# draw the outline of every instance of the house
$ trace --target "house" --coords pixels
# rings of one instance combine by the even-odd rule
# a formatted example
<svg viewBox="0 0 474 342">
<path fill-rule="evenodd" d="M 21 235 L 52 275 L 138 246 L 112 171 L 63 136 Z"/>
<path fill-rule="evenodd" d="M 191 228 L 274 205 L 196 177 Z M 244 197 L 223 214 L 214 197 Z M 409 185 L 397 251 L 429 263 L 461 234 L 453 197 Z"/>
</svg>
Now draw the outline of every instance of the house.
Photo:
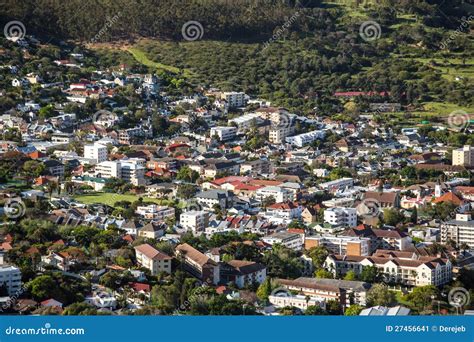
<svg viewBox="0 0 474 342">
<path fill-rule="evenodd" d="M 63 179 L 65 170 L 65 166 L 60 162 L 56 160 L 51 159 L 43 162 L 45 169 L 50 175 Z"/>
<path fill-rule="evenodd" d="M 165 272 L 171 275 L 172 261 L 172 257 L 171 257 L 148 244 L 143 244 L 135 247 L 135 249 L 137 262 L 142 266 L 150 270 L 152 275 L 156 275 L 161 272 Z"/>
<path fill-rule="evenodd" d="M 209 284 L 218 284 L 220 280 L 220 275 L 219 264 L 214 261 L 204 254 L 195 249 L 188 244 L 184 243 L 177 246 L 176 249 L 176 255 L 178 259 L 182 262 L 186 270 L 191 274 L 200 280 Z"/>
<path fill-rule="evenodd" d="M 299 220 L 301 217 L 302 207 L 298 205 L 298 203 L 288 201 L 281 203 L 276 203 L 268 206 L 264 215 L 270 222 L 281 223 L 288 223 L 294 220 Z"/>
<path fill-rule="evenodd" d="M 376 203 L 379 208 L 400 208 L 400 200 L 398 192 L 383 192 L 369 191 L 364 194 L 363 202 L 371 202 Z"/>
<path fill-rule="evenodd" d="M 138 236 L 152 239 L 156 239 L 164 235 L 164 234 L 166 230 L 166 225 L 162 223 L 154 222 L 152 221 L 145 225 L 140 229 L 138 231 Z"/>
<path fill-rule="evenodd" d="M 40 303 L 41 306 L 45 307 L 49 307 L 62 308 L 64 304 L 52 298 L 51 299 L 45 300 L 41 302 Z"/>
<path fill-rule="evenodd" d="M 235 283 L 238 288 L 242 288 L 248 285 L 257 284 L 261 284 L 266 278 L 266 266 L 262 264 L 254 262 L 249 261 L 237 260 L 232 260 L 227 262 L 220 265 L 220 278 L 222 282 L 227 283 L 231 282 Z"/>
<path fill-rule="evenodd" d="M 205 208 L 213 208 L 216 204 L 221 208 L 227 208 L 231 207 L 232 203 L 233 193 L 228 191 L 222 190 L 209 190 L 207 191 L 203 191 L 199 193 L 195 196 L 196 201 Z"/>
</svg>

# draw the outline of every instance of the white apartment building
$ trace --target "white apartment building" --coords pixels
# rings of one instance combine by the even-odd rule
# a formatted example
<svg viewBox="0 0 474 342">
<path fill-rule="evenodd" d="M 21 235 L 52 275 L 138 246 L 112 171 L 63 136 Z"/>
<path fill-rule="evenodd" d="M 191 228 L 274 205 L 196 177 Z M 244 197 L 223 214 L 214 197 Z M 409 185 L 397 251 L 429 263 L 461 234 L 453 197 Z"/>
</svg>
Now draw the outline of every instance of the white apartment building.
<svg viewBox="0 0 474 342">
<path fill-rule="evenodd" d="M 349 255 L 368 256 L 370 253 L 370 238 L 359 237 L 345 236 L 324 235 L 322 236 L 310 236 L 305 238 L 305 249 L 309 249 L 312 247 L 323 246 L 331 252 L 335 254 L 344 255 Z"/>
<path fill-rule="evenodd" d="M 128 159 L 112 161 L 105 161 L 98 163 L 95 167 L 95 175 L 100 178 L 104 178 L 106 179 L 113 178 L 117 178 L 122 179 L 136 186 L 142 185 L 146 184 L 144 176 L 145 172 L 145 159 L 139 158 L 132 158 Z"/>
<path fill-rule="evenodd" d="M 153 204 L 152 205 L 142 206 L 137 206 L 135 213 L 141 216 L 146 219 L 157 221 L 164 221 L 167 219 L 175 219 L 175 209 L 172 207 L 164 206 L 160 206 Z"/>
<path fill-rule="evenodd" d="M 352 178 L 344 177 L 346 178 L 342 178 L 332 181 L 321 183 L 318 185 L 320 189 L 325 190 L 330 192 L 334 192 L 340 189 L 343 189 L 347 187 L 352 187 L 354 183 L 354 179 Z"/>
<path fill-rule="evenodd" d="M 225 141 L 234 139 L 237 133 L 237 128 L 233 127 L 221 126 L 217 126 L 219 127 L 212 127 L 210 130 L 210 134 L 211 138 L 215 137 L 216 136 L 218 137 L 220 141 Z"/>
<path fill-rule="evenodd" d="M 145 176 L 144 178 L 146 168 L 145 167 L 146 162 L 145 159 L 139 158 L 129 158 L 131 159 L 122 160 L 120 161 L 121 167 L 121 178 L 130 183 L 136 186 L 142 185 L 146 185 Z"/>
<path fill-rule="evenodd" d="M 287 189 L 277 186 L 267 186 L 262 188 L 261 188 L 256 191 L 256 197 L 261 200 L 263 201 L 265 198 L 269 197 L 273 197 L 277 203 L 280 203 L 290 201 L 294 198 L 292 192 Z"/>
<path fill-rule="evenodd" d="M 258 122 L 256 123 L 262 122 L 262 120 L 259 114 L 255 113 L 250 113 L 245 115 L 241 116 L 228 120 L 228 125 L 231 126 L 233 122 L 238 128 L 238 132 L 244 132 L 250 128 L 254 122 Z"/>
<path fill-rule="evenodd" d="M 470 248 L 474 248 L 474 221 L 470 214 L 456 214 L 455 219 L 444 223 L 441 226 L 441 242 L 445 243 L 450 240 L 455 241 L 458 246 L 464 243 L 466 243 Z"/>
<path fill-rule="evenodd" d="M 22 284 L 21 277 L 21 273 L 20 269 L 12 265 L 4 264 L 3 257 L 3 253 L 0 252 L 0 286 L 5 285 L 6 288 L 9 295 L 10 296 L 18 295 L 20 291 Z"/>
<path fill-rule="evenodd" d="M 107 147 L 103 145 L 98 143 L 96 143 L 92 144 L 84 145 L 84 158 L 93 160 L 97 163 L 100 163 L 106 161 L 108 153 L 107 152 Z"/>
<path fill-rule="evenodd" d="M 325 131 L 321 130 L 317 130 L 313 131 L 298 135 L 285 138 L 286 142 L 295 145 L 299 147 L 302 147 L 307 144 L 311 143 L 316 140 L 319 139 L 323 139 L 325 135 Z"/>
<path fill-rule="evenodd" d="M 205 211 L 195 211 L 191 211 L 183 212 L 180 216 L 180 224 L 182 227 L 192 231 L 193 233 L 201 231 L 204 231 L 208 224 L 209 220 L 209 212 Z"/>
<path fill-rule="evenodd" d="M 334 226 L 344 226 L 353 227 L 357 226 L 357 212 L 356 208 L 333 207 L 335 208 L 329 208 L 324 211 L 324 221 Z"/>
<path fill-rule="evenodd" d="M 273 144 L 280 144 L 284 143 L 286 138 L 290 136 L 293 132 L 294 128 L 290 126 L 274 126 L 270 128 L 269 133 L 269 142 Z"/>
<path fill-rule="evenodd" d="M 461 148 L 453 150 L 452 153 L 452 165 L 457 165 L 469 167 L 474 167 L 474 147 L 473 147 L 469 145 L 466 145 Z"/>
<path fill-rule="evenodd" d="M 97 177 L 109 179 L 107 178 L 121 178 L 121 165 L 120 161 L 105 161 L 98 163 L 95 167 L 95 173 Z"/>
<path fill-rule="evenodd" d="M 283 232 L 279 232 L 274 234 L 263 237 L 262 241 L 270 245 L 279 244 L 285 247 L 296 250 L 301 250 L 304 244 L 304 236 L 303 234 Z"/>
<path fill-rule="evenodd" d="M 247 97 L 245 93 L 241 92 L 225 92 L 221 94 L 221 99 L 226 100 L 230 109 L 231 108 L 243 107 L 246 105 L 247 101 Z"/>
</svg>

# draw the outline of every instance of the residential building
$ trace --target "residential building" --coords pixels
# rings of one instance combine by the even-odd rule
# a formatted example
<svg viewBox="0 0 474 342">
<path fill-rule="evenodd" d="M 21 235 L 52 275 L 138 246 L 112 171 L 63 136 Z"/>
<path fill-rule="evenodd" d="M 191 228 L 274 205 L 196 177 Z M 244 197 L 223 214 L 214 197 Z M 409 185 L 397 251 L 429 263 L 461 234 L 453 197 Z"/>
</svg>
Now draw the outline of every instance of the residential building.
<svg viewBox="0 0 474 342">
<path fill-rule="evenodd" d="M 273 144 L 281 144 L 285 143 L 285 139 L 291 135 L 294 131 L 294 127 L 290 126 L 285 125 L 281 126 L 272 126 L 269 131 L 269 142 Z"/>
<path fill-rule="evenodd" d="M 191 210 L 193 211 L 188 211 L 181 213 L 180 218 L 180 224 L 184 229 L 190 230 L 194 233 L 200 232 L 205 230 L 208 225 L 209 221 L 209 212 L 205 211 L 201 211 Z"/>
<path fill-rule="evenodd" d="M 321 139 L 323 139 L 325 135 L 325 131 L 321 130 L 317 130 L 313 131 L 294 136 L 288 137 L 284 140 L 288 143 L 295 145 L 299 147 L 303 147 L 304 145 L 309 144 L 316 140 Z"/>
<path fill-rule="evenodd" d="M 56 160 L 52 159 L 43 162 L 45 168 L 48 172 L 50 175 L 60 178 L 58 179 L 63 179 L 64 177 L 65 168 L 64 164 Z"/>
<path fill-rule="evenodd" d="M 301 277 L 293 280 L 285 279 L 278 279 L 277 282 L 283 287 L 290 291 L 294 291 L 301 295 L 309 296 L 312 299 L 323 302 L 326 302 L 330 300 L 338 300 L 342 307 L 346 307 L 352 304 L 366 305 L 366 295 L 371 286 L 369 283 L 357 281 L 350 281 L 335 279 L 326 279 Z"/>
<path fill-rule="evenodd" d="M 152 275 L 156 275 L 161 272 L 165 272 L 171 275 L 171 267 L 172 257 L 171 257 L 148 244 L 143 244 L 135 247 L 135 249 L 137 262 L 142 266 L 150 270 Z"/>
<path fill-rule="evenodd" d="M 384 282 L 390 283 L 401 284 L 407 286 L 420 286 L 431 285 L 440 286 L 452 281 L 452 264 L 448 259 L 426 256 L 419 256 L 414 253 L 406 252 L 384 251 L 371 256 L 333 255 L 328 256 L 325 262 L 324 267 L 332 271 L 335 276 L 342 276 L 350 270 L 354 271 L 356 274 L 360 274 L 363 268 L 367 266 L 375 266 L 384 277 Z"/>
<path fill-rule="evenodd" d="M 235 108 L 242 107 L 246 106 L 247 100 L 247 96 L 245 93 L 241 92 L 225 92 L 221 94 L 221 99 L 227 101 L 228 107 L 231 108 Z"/>
<path fill-rule="evenodd" d="M 227 283 L 232 282 L 239 288 L 243 288 L 246 286 L 254 284 L 261 284 L 266 278 L 266 266 L 262 264 L 250 261 L 238 260 L 231 260 L 220 265 L 220 278 L 222 282 Z"/>
<path fill-rule="evenodd" d="M 362 316 L 406 316 L 410 314 L 410 309 L 402 306 L 389 307 L 379 306 L 375 306 L 373 307 L 367 308 L 362 310 L 359 315 Z"/>
<path fill-rule="evenodd" d="M 209 284 L 218 284 L 220 280 L 220 274 L 219 265 L 213 260 L 204 254 L 195 249 L 191 246 L 185 243 L 186 244 L 181 244 L 176 247 L 176 255 L 180 262 L 184 264 L 185 269 L 191 274 L 200 280 Z"/>
<path fill-rule="evenodd" d="M 266 199 L 266 198 L 270 198 L 273 197 L 277 203 L 292 201 L 293 197 L 293 194 L 287 189 L 277 186 L 266 186 L 261 188 L 256 191 L 256 197 L 262 201 Z"/>
<path fill-rule="evenodd" d="M 262 241 L 270 245 L 279 244 L 285 247 L 296 250 L 301 250 L 304 244 L 304 234 L 284 232 L 280 232 L 270 235 L 266 236 L 262 238 Z"/>
<path fill-rule="evenodd" d="M 222 208 L 227 208 L 231 206 L 233 196 L 232 192 L 227 191 L 223 190 L 210 190 L 206 191 L 202 191 L 195 196 L 196 201 L 205 208 L 213 208 L 214 205 L 218 205 Z"/>
<path fill-rule="evenodd" d="M 138 230 L 138 235 L 139 237 L 143 237 L 151 239 L 156 239 L 164 235 L 165 232 L 167 227 L 166 224 L 162 223 L 154 222 L 149 222 L 149 223 L 145 225 Z"/>
<path fill-rule="evenodd" d="M 21 292 L 22 281 L 21 280 L 21 273 L 20 269 L 14 266 L 6 264 L 3 264 L 3 260 L 0 266 L 0 286 L 5 286 L 9 296 L 18 296 Z"/>
<path fill-rule="evenodd" d="M 95 144 L 90 144 L 84 145 L 84 158 L 89 159 L 95 161 L 95 163 L 100 163 L 106 161 L 108 152 L 107 151 L 107 147 L 103 145 L 98 143 L 93 143 Z"/>
<path fill-rule="evenodd" d="M 291 202 L 287 201 L 289 202 L 277 203 L 268 206 L 264 215 L 270 222 L 281 223 L 288 223 L 294 220 L 299 220 L 301 217 L 302 207 L 298 205 L 298 203 Z"/>
<path fill-rule="evenodd" d="M 325 235 L 323 236 L 309 236 L 305 238 L 305 249 L 309 249 L 313 247 L 323 246 L 331 252 L 335 254 L 345 255 L 349 255 L 366 256 L 370 255 L 370 245 L 371 239 L 362 237 L 338 236 Z"/>
<path fill-rule="evenodd" d="M 332 181 L 321 183 L 318 185 L 320 189 L 325 190 L 329 192 L 335 192 L 338 190 L 342 190 L 348 187 L 352 187 L 354 183 L 354 179 L 346 177 L 347 178 L 342 178 Z"/>
<path fill-rule="evenodd" d="M 324 301 L 320 301 L 320 300 L 314 297 L 310 297 L 303 295 L 291 295 L 285 292 L 284 295 L 271 295 L 267 298 L 271 304 L 278 308 L 291 307 L 295 307 L 303 311 L 304 311 L 310 306 L 318 306 L 325 310 L 326 306 Z"/>
<path fill-rule="evenodd" d="M 137 206 L 135 213 L 141 216 L 146 219 L 150 220 L 161 221 L 165 221 L 169 219 L 175 219 L 175 210 L 173 207 L 163 206 L 159 206 L 155 204 L 151 204 L 144 206 Z"/>
<path fill-rule="evenodd" d="M 333 226 L 344 226 L 353 227 L 357 226 L 357 212 L 355 208 L 334 207 L 324 210 L 324 221 L 329 224 Z"/>
<path fill-rule="evenodd" d="M 461 148 L 452 150 L 452 165 L 464 166 L 470 168 L 474 167 L 474 147 L 473 147 L 469 145 L 466 145 Z"/>
<path fill-rule="evenodd" d="M 458 247 L 463 244 L 467 244 L 470 248 L 474 248 L 474 221 L 470 214 L 463 214 L 457 213 L 454 220 L 450 220 L 441 224 L 441 242 L 446 243 L 451 240 L 455 242 Z"/>
<path fill-rule="evenodd" d="M 237 128 L 235 127 L 229 126 L 231 127 L 224 126 L 221 126 L 217 127 L 212 127 L 210 130 L 210 134 L 211 138 L 217 136 L 220 141 L 224 141 L 231 140 L 235 138 L 237 133 Z"/>
</svg>

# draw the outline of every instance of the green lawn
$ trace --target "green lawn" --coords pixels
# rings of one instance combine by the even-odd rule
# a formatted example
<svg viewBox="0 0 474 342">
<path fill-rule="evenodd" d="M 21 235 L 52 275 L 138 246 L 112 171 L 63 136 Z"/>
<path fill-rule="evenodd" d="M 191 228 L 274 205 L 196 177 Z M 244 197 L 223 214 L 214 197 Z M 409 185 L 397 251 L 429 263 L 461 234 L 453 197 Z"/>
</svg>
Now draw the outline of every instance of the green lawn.
<svg viewBox="0 0 474 342">
<path fill-rule="evenodd" d="M 162 70 L 177 74 L 181 72 L 179 68 L 167 65 L 150 60 L 143 51 L 136 47 L 132 47 L 127 49 L 128 53 L 129 51 L 137 61 L 149 67 L 159 69 L 157 70 Z M 184 70 L 183 72 L 184 76 L 189 76 L 189 70 Z"/>
<path fill-rule="evenodd" d="M 142 197 L 144 201 L 153 202 L 157 204 L 164 205 L 169 205 L 170 201 L 139 196 L 140 195 L 127 194 L 105 193 L 93 193 L 89 194 L 86 194 L 74 196 L 74 199 L 79 202 L 87 204 L 100 203 L 108 205 L 114 207 L 115 202 L 122 201 L 128 201 L 132 202 L 136 201 L 141 197 Z"/>
</svg>

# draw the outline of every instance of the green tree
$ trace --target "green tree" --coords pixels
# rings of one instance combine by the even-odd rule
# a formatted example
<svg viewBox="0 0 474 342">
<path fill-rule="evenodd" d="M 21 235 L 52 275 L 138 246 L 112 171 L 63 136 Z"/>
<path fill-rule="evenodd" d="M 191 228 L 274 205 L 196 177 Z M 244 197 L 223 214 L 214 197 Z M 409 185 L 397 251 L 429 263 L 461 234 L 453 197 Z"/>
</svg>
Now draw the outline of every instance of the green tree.
<svg viewBox="0 0 474 342">
<path fill-rule="evenodd" d="M 317 278 L 324 279 L 322 278 L 331 279 L 333 278 L 333 274 L 330 272 L 322 268 L 319 268 L 315 273 L 315 277 Z"/>
<path fill-rule="evenodd" d="M 360 280 L 365 282 L 372 283 L 379 281 L 380 276 L 378 270 L 376 266 L 364 266 L 359 276 Z"/>
<path fill-rule="evenodd" d="M 420 312 L 425 311 L 430 304 L 431 304 L 434 299 L 438 298 L 439 294 L 439 291 L 436 286 L 432 285 L 427 286 L 415 287 L 412 292 L 404 296 L 406 300 L 408 300 L 417 311 Z"/>
<path fill-rule="evenodd" d="M 351 271 L 348 271 L 344 277 L 344 280 L 352 281 L 357 280 L 357 276 L 356 274 L 353 270 L 349 270 Z"/>
<path fill-rule="evenodd" d="M 393 292 L 389 290 L 385 284 L 374 284 L 371 288 L 367 293 L 367 306 L 375 306 L 379 305 L 383 306 L 387 306 L 395 301 L 395 296 Z"/>
<path fill-rule="evenodd" d="M 318 247 L 313 247 L 309 249 L 306 254 L 312 259 L 313 265 L 317 268 L 321 268 L 323 265 L 326 259 L 329 254 L 328 250 L 325 247 L 321 246 L 316 246 Z"/>
<path fill-rule="evenodd" d="M 351 305 L 345 310 L 344 315 L 347 316 L 358 316 L 363 309 L 362 305 L 354 304 L 352 305 Z"/>
<path fill-rule="evenodd" d="M 42 275 L 37 277 L 31 281 L 27 283 L 27 287 L 35 300 L 40 301 L 50 298 L 54 298 L 55 293 L 58 291 L 58 285 L 56 281 L 52 277 L 48 275 Z"/>
</svg>

